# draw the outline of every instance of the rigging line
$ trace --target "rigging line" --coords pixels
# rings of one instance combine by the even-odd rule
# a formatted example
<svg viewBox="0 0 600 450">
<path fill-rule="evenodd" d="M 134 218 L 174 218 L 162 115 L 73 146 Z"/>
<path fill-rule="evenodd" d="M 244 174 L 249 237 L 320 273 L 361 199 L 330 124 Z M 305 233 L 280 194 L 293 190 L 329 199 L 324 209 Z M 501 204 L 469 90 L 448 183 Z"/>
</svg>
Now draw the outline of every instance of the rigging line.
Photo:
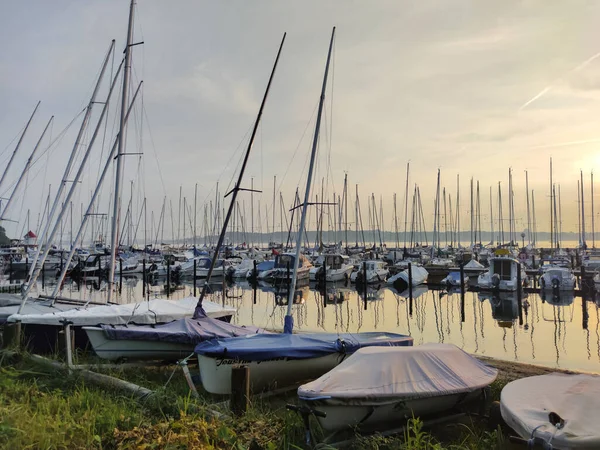
<svg viewBox="0 0 600 450">
<path fill-rule="evenodd" d="M 315 113 L 318 107 L 318 102 L 317 102 L 311 115 L 309 119 L 306 124 L 306 126 L 302 134 L 290 161 L 283 176 L 279 182 L 278 187 L 277 185 L 277 190 L 280 191 L 286 178 L 288 172 L 293 162 L 302 142 L 307 131 L 311 123 Z"/>
<path fill-rule="evenodd" d="M 19 137 L 23 132 L 24 128 L 25 130 L 26 125 L 24 125 L 6 146 L 0 153 L 0 156 L 2 156 L 8 149 L 12 147 L 12 145 Z"/>
<path fill-rule="evenodd" d="M 155 160 L 157 164 L 159 175 L 163 189 L 163 194 L 167 196 L 167 192 L 162 172 L 160 166 L 159 159 L 157 154 L 154 140 L 151 129 L 150 123 L 145 105 L 142 105 L 143 109 L 143 113 L 144 117 L 145 117 L 151 144 L 154 155 Z"/>
<path fill-rule="evenodd" d="M 239 143 L 232 155 L 228 161 L 224 169 L 219 176 L 217 180 L 219 182 L 225 173 L 233 159 L 238 153 L 242 147 L 242 143 L 244 143 L 248 137 L 253 127 L 253 123 L 248 129 L 241 141 Z M 238 157 L 238 161 L 230 177 L 229 183 L 228 183 L 224 192 L 229 192 L 235 179 L 235 175 L 238 171 L 243 160 L 244 153 L 242 151 L 241 156 L 243 157 Z M 216 189 L 216 183 L 215 186 Z"/>
</svg>

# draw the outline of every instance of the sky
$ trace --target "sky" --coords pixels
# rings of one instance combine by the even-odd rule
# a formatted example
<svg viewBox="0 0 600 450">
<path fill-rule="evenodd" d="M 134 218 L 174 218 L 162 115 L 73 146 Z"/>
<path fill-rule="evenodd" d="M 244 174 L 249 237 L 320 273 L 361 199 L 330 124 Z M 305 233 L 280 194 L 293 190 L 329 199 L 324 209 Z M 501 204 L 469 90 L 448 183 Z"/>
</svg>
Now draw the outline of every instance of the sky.
<svg viewBox="0 0 600 450">
<path fill-rule="evenodd" d="M 535 195 L 538 230 L 549 229 L 549 158 L 553 158 L 555 183 L 560 184 L 563 230 L 577 231 L 577 182 L 580 170 L 584 171 L 586 228 L 591 229 L 590 173 L 600 165 L 598 119 L 600 111 L 600 5 L 595 2 L 534 0 L 491 2 L 453 0 L 409 2 L 387 1 L 222 2 L 141 0 L 135 7 L 134 42 L 145 42 L 133 48 L 132 88 L 143 79 L 143 95 L 134 108 L 128 131 L 127 152 L 145 154 L 126 157 L 123 201 L 126 208 L 133 179 L 134 215 L 137 221 L 144 196 L 157 223 L 165 196 L 173 205 L 176 229 L 180 186 L 190 211 L 198 184 L 198 229 L 203 218 L 201 205 L 215 197 L 215 185 L 219 181 L 221 198 L 232 179 L 254 122 L 282 35 L 288 33 L 243 184 L 265 191 L 254 195 L 256 217 L 261 201 L 261 230 L 272 211 L 273 175 L 288 205 L 297 186 L 302 194 L 331 29 L 337 27 L 322 125 L 313 193 L 320 194 L 322 179 L 328 199 L 342 192 L 344 174 L 348 174 L 351 222 L 356 183 L 360 189 L 363 223 L 367 222 L 367 201 L 371 192 L 383 204 L 386 230 L 393 226 L 393 193 L 397 194 L 399 212 L 404 202 L 406 164 L 410 161 L 410 193 L 418 183 L 427 223 L 432 222 L 437 170 L 455 208 L 457 173 L 461 180 L 461 224 L 469 224 L 469 179 L 480 180 L 484 229 L 489 227 L 489 186 L 496 216 L 498 181 L 503 190 L 503 216 L 508 218 L 508 170 L 512 167 L 517 231 L 526 227 L 525 169 Z M 0 167 L 3 171 L 22 130 L 38 100 L 41 104 L 0 193 L 7 197 L 51 114 L 55 116 L 50 135 L 45 137 L 40 154 L 75 117 L 75 122 L 33 167 L 7 217 L 18 222 L 3 222 L 11 235 L 19 235 L 30 210 L 29 228 L 37 228 L 50 185 L 54 196 L 83 118 L 79 115 L 88 102 L 111 40 L 116 39 L 114 58 L 110 56 L 107 77 L 117 68 L 125 43 L 129 2 L 124 0 L 54 1 L 35 0 L 0 4 Z M 115 136 L 121 85 L 118 81 L 105 123 L 73 200 L 75 228 L 89 200 L 110 143 Z M 97 212 L 107 212 L 114 179 L 111 171 L 104 186 Z M 97 103 L 83 141 L 88 143 L 103 106 Z M 243 192 L 238 199 L 250 216 L 250 194 Z M 99 92 L 103 102 L 109 87 L 106 78 Z M 314 228 L 316 214 L 313 210 L 308 228 Z"/>
</svg>

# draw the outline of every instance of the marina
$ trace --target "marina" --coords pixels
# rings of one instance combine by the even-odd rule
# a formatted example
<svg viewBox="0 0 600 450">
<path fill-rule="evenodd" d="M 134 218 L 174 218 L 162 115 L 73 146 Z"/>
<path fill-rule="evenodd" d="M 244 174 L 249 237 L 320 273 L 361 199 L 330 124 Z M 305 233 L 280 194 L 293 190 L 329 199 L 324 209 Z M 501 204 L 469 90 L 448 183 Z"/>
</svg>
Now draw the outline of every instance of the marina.
<svg viewBox="0 0 600 450">
<path fill-rule="evenodd" d="M 574 449 L 596 448 L 600 438 L 600 421 L 591 411 L 600 400 L 600 247 L 596 247 L 595 153 L 597 57 L 585 39 L 564 39 L 564 45 L 542 45 L 518 27 L 526 16 L 535 30 L 538 17 L 521 4 L 493 13 L 474 3 L 465 10 L 438 6 L 395 9 L 402 28 L 362 5 L 305 16 L 310 9 L 291 7 L 236 15 L 219 4 L 169 7 L 130 0 L 128 10 L 114 9 L 103 26 L 107 7 L 91 2 L 68 22 L 89 28 L 83 40 L 72 34 L 77 27 L 61 27 L 72 44 L 59 46 L 68 56 L 47 57 L 46 65 L 7 76 L 0 93 L 19 96 L 0 125 L 0 302 L 0 447 L 15 448 L 298 448 L 507 449 L 515 446 Z M 23 36 L 4 50 L 23 49 L 10 61 L 43 63 Z M 468 36 L 463 23 L 475 10 L 494 25 Z M 24 89 L 16 80 L 33 73 L 48 74 L 34 88 Z M 78 12 L 69 4 L 60 12 L 45 11 L 53 25 Z M 553 11 L 553 25 L 583 22 Z M 509 46 L 487 61 L 488 47 Z M 95 20 L 81 20 L 82 10 Z M 11 30 L 18 37 L 27 26 Z"/>
</svg>

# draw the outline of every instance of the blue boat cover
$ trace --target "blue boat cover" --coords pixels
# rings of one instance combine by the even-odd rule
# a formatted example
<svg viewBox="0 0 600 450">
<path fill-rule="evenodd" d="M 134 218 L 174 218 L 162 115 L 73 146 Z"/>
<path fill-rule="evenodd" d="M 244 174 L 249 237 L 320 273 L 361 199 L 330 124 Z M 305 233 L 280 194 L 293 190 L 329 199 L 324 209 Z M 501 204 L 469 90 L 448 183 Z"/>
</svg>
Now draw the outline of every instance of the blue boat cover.
<svg viewBox="0 0 600 450">
<path fill-rule="evenodd" d="M 169 342 L 193 345 L 209 339 L 234 337 L 260 333 L 267 333 L 265 330 L 251 326 L 239 326 L 220 320 L 207 317 L 202 309 L 201 314 L 198 318 L 188 318 L 176 320 L 165 324 L 137 326 L 118 325 L 120 326 L 101 325 L 106 338 L 110 340 L 136 340 Z"/>
<path fill-rule="evenodd" d="M 213 339 L 198 344 L 195 349 L 196 354 L 212 357 L 237 359 L 247 361 L 263 361 L 277 358 L 302 359 L 324 356 L 335 353 L 346 354 L 354 353 L 359 348 L 371 346 L 413 346 L 413 338 L 409 336 L 391 333 L 379 332 L 365 332 L 356 334 L 348 333 L 339 334 L 333 333 L 272 334 L 264 334 L 235 338 Z"/>
<path fill-rule="evenodd" d="M 273 260 L 267 260 L 269 261 L 264 261 L 258 264 L 257 267 L 257 271 L 263 271 L 270 270 L 274 268 L 275 261 Z"/>
</svg>

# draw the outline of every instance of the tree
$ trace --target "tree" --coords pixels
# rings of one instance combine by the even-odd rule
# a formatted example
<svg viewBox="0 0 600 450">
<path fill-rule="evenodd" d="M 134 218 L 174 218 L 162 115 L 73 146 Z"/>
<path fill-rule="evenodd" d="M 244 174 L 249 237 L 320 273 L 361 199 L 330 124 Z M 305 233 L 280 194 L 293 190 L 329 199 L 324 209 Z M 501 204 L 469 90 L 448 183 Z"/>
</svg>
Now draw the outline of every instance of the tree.
<svg viewBox="0 0 600 450">
<path fill-rule="evenodd" d="M 11 241 L 6 235 L 5 229 L 1 226 L 0 227 L 0 245 L 10 245 Z"/>
</svg>

